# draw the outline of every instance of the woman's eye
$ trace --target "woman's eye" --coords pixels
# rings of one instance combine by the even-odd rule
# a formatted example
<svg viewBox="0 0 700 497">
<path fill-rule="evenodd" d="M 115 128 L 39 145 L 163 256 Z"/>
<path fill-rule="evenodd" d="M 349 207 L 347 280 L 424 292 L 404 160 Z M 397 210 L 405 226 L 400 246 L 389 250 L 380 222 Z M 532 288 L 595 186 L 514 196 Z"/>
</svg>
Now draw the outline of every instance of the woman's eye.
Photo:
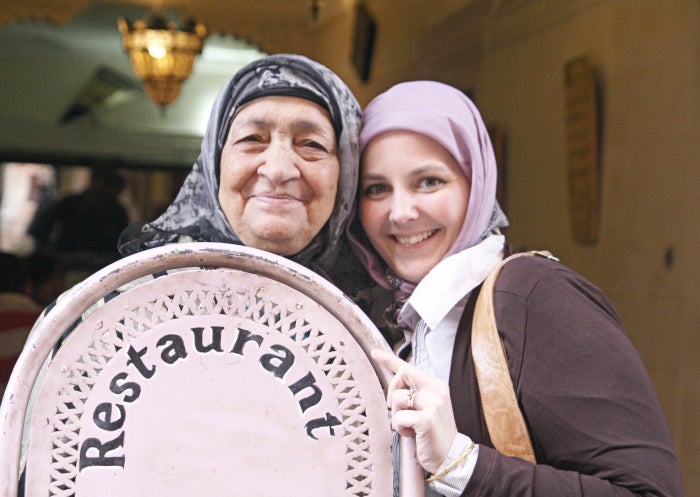
<svg viewBox="0 0 700 497">
<path fill-rule="evenodd" d="M 262 140 L 262 138 L 258 135 L 246 135 L 235 141 L 240 142 L 258 142 Z"/>
<path fill-rule="evenodd" d="M 421 188 L 433 189 L 440 186 L 445 183 L 444 182 L 444 181 L 438 178 L 432 177 L 428 177 L 430 178 L 425 178 L 421 180 L 420 179 L 419 186 Z"/>
<path fill-rule="evenodd" d="M 303 146 L 306 147 L 325 152 L 329 152 L 328 151 L 327 147 L 320 143 L 316 141 L 312 140 L 307 140 L 303 142 Z"/>
<path fill-rule="evenodd" d="M 378 184 L 372 184 L 367 186 L 363 190 L 363 195 L 367 197 L 376 196 L 380 195 L 389 191 L 388 185 Z"/>
<path fill-rule="evenodd" d="M 231 136 L 230 142 L 232 146 L 247 146 L 258 144 L 262 142 L 262 136 L 255 134 L 242 134 L 237 136 Z"/>
</svg>

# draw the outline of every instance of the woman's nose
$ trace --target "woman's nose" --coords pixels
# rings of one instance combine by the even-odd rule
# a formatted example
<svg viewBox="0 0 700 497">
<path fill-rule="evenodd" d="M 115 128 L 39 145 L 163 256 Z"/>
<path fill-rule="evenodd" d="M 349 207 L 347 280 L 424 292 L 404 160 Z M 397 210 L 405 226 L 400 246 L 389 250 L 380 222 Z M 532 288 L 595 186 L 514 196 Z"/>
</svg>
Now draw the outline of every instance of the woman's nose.
<svg viewBox="0 0 700 497">
<path fill-rule="evenodd" d="M 300 177 L 300 172 L 297 167 L 295 154 L 290 144 L 286 144 L 273 140 L 267 149 L 264 155 L 264 162 L 258 168 L 258 174 L 264 176 L 274 184 L 281 184 L 292 179 Z"/>
<path fill-rule="evenodd" d="M 393 194 L 390 208 L 389 219 L 392 222 L 398 224 L 405 223 L 417 219 L 419 215 L 417 200 L 418 200 L 415 196 L 409 192 L 404 192 L 400 190 L 395 190 Z"/>
</svg>

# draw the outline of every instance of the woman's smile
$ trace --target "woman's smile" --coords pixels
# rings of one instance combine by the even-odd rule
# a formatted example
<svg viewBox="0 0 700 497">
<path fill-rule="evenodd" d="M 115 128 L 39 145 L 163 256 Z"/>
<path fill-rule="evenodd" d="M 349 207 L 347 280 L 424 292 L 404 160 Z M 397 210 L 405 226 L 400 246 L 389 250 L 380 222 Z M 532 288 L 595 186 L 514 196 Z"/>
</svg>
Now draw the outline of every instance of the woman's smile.
<svg viewBox="0 0 700 497">
<path fill-rule="evenodd" d="M 404 245 L 414 245 L 427 239 L 433 236 L 438 230 L 429 230 L 417 234 L 411 235 L 393 235 L 393 237 L 399 244 Z"/>
</svg>

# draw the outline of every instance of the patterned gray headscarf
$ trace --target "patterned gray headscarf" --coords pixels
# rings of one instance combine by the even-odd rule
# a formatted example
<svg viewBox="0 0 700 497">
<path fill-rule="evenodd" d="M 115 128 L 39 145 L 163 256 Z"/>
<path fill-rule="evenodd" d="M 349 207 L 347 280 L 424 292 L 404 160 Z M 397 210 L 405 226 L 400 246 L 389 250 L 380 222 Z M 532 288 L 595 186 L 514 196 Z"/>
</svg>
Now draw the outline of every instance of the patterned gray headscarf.
<svg viewBox="0 0 700 497">
<path fill-rule="evenodd" d="M 359 154 L 358 149 L 358 135 L 361 122 L 361 109 L 351 91 L 341 79 L 325 66 L 300 55 L 276 54 L 256 61 L 243 68 L 222 87 L 214 103 L 199 156 L 176 198 L 163 214 L 151 223 L 136 223 L 128 227 L 122 234 L 119 241 L 119 251 L 124 256 L 150 248 L 185 240 L 219 242 L 242 244 L 223 212 L 218 200 L 220 157 L 234 115 L 241 106 L 252 100 L 267 96 L 291 96 L 305 98 L 318 104 L 328 111 L 337 137 L 340 169 L 338 192 L 334 209 L 329 220 L 321 231 L 305 249 L 289 258 L 301 264 L 327 270 L 333 263 L 337 254 L 341 237 L 350 215 L 357 186 Z"/>
</svg>

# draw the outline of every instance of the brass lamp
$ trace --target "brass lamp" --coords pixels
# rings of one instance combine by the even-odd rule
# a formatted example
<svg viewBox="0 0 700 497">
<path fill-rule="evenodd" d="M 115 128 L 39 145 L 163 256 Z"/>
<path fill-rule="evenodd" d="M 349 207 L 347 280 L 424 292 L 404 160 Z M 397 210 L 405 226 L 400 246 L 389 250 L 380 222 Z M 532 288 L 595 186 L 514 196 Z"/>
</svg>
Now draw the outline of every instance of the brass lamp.
<svg viewBox="0 0 700 497">
<path fill-rule="evenodd" d="M 158 13 L 154 13 L 144 20 L 137 20 L 132 24 L 124 18 L 118 18 L 118 24 L 123 40 L 123 47 L 129 56 L 132 67 L 138 77 L 144 81 L 146 91 L 151 99 L 163 107 L 173 101 L 178 95 L 182 84 L 190 75 L 196 55 L 201 53 L 207 32 L 206 27 L 201 23 L 190 20 L 183 26 L 179 26 Z"/>
</svg>

